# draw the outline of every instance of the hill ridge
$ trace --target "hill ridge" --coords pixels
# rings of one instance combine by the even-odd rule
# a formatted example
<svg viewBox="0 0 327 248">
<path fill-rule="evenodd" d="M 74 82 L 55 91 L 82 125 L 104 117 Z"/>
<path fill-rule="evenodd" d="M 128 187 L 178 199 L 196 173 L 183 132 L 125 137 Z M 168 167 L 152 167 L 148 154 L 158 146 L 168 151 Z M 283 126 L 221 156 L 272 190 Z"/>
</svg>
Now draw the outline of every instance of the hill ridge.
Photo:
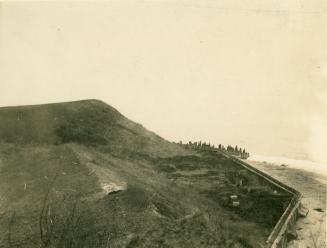
<svg viewBox="0 0 327 248">
<path fill-rule="evenodd" d="M 122 115 L 118 110 L 102 101 L 95 99 L 85 99 L 76 101 L 45 104 L 3 107 L 0 108 L 0 142 L 15 143 L 38 143 L 49 144 L 76 143 L 94 146 L 94 145 L 109 146 L 113 149 L 123 147 L 133 150 L 147 153 L 151 150 L 153 150 L 152 154 L 160 154 L 162 155 L 170 153 L 174 150 L 181 152 L 183 149 L 174 144 L 167 141 L 153 132 L 146 129 L 140 124 L 134 122 Z"/>
</svg>

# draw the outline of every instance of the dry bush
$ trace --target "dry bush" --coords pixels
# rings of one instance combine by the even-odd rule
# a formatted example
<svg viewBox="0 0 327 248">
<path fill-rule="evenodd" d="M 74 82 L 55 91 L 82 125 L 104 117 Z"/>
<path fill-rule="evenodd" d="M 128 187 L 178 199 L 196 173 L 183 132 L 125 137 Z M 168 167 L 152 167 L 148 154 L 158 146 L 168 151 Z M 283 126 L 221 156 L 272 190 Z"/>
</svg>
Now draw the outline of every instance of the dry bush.
<svg viewBox="0 0 327 248">
<path fill-rule="evenodd" d="M 79 195 L 75 193 L 67 193 L 58 197 L 51 194 L 52 183 L 44 198 L 43 204 L 39 218 L 39 231 L 41 243 L 41 247 L 46 248 L 72 248 L 95 247 L 102 248 L 109 247 L 109 233 L 105 227 L 97 225 L 96 215 L 90 211 L 86 203 L 83 203 Z"/>
</svg>

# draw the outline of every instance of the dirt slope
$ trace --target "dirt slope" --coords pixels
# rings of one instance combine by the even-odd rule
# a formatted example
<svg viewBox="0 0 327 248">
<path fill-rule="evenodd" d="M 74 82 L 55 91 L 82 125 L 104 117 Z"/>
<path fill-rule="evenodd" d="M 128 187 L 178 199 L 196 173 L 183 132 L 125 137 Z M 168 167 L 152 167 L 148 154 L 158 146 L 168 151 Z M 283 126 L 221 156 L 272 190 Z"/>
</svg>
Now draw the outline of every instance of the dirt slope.
<svg viewBox="0 0 327 248">
<path fill-rule="evenodd" d="M 121 115 L 118 111 L 100 101 L 89 100 L 76 102 L 33 106 L 0 108 L 0 247 L 177 247 L 256 247 L 264 241 L 282 213 L 284 204 L 290 197 L 280 192 L 275 196 L 275 188 L 216 153 L 187 150 L 175 144 L 168 142 Z M 230 207 L 229 196 L 237 193 L 241 200 L 241 206 L 237 208 Z M 243 186 L 237 185 L 242 178 Z"/>
</svg>

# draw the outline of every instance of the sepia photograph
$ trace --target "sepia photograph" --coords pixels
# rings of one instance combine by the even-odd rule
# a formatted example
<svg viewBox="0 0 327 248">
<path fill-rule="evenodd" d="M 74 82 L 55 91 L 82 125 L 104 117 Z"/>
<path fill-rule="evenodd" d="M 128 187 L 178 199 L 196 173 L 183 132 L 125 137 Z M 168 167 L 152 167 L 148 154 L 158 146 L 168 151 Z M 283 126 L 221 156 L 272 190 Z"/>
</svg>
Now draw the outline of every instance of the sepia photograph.
<svg viewBox="0 0 327 248">
<path fill-rule="evenodd" d="M 327 0 L 100 0 L 0 1 L 0 248 L 323 248 L 327 247 L 326 235 L 327 175 Z"/>
</svg>

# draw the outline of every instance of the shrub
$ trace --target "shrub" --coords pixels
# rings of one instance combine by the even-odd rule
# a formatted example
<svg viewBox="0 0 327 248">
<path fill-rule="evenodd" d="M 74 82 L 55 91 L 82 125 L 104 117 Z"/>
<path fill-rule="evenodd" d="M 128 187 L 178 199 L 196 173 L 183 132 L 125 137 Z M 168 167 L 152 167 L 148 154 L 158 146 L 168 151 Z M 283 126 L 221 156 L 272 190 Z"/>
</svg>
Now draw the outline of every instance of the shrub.
<svg viewBox="0 0 327 248">
<path fill-rule="evenodd" d="M 107 141 L 105 137 L 105 133 L 108 127 L 110 122 L 107 117 L 103 114 L 97 114 L 96 112 L 86 111 L 80 110 L 80 111 L 71 115 L 64 120 L 60 124 L 56 129 L 56 135 L 60 138 L 62 143 L 74 142 L 86 145 L 103 145 L 107 143 Z"/>
</svg>

